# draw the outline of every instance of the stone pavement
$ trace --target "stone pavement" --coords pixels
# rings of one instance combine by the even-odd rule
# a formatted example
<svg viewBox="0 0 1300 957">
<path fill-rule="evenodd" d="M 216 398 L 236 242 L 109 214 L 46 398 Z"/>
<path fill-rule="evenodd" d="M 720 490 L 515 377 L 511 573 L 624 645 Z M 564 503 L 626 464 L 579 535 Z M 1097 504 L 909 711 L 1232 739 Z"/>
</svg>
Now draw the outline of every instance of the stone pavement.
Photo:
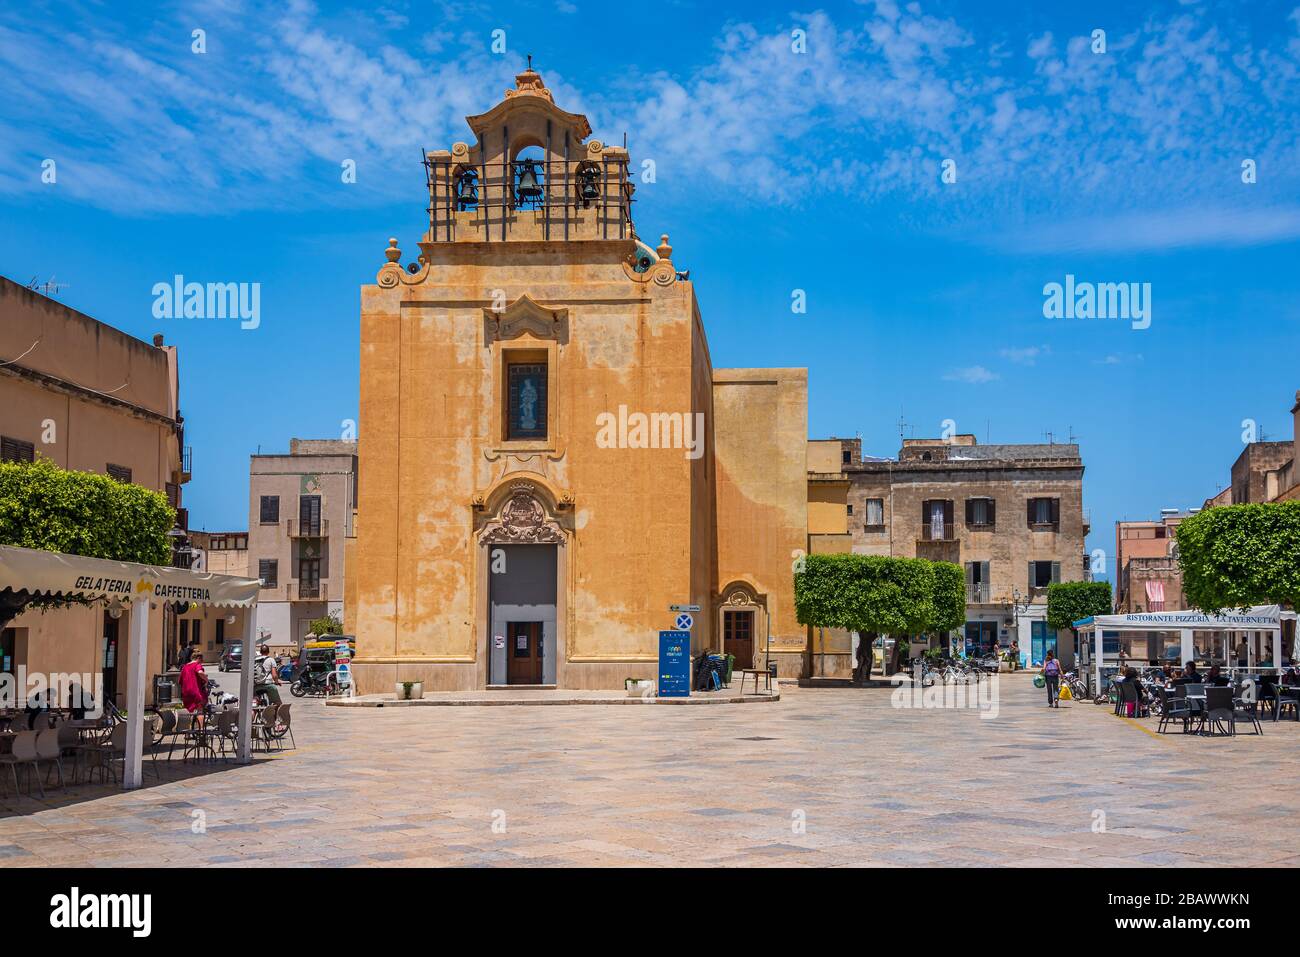
<svg viewBox="0 0 1300 957">
<path fill-rule="evenodd" d="M 744 704 L 780 701 L 780 682 L 773 681 L 769 690 L 765 681 L 755 690 L 752 676 L 745 682 L 750 691 L 740 691 L 740 676 L 736 675 L 729 688 L 706 692 L 692 691 L 689 697 L 629 696 L 625 690 L 546 689 L 520 688 L 450 692 L 425 692 L 422 698 L 414 700 L 398 700 L 394 693 L 331 698 L 326 701 L 327 706 L 351 708 L 468 706 L 484 706 L 631 705 L 690 706 L 708 704 Z"/>
<path fill-rule="evenodd" d="M 976 710 L 895 710 L 888 690 L 802 689 L 784 683 L 782 700 L 762 707 L 342 709 L 315 702 L 294 716 L 299 749 L 246 766 L 225 768 L 127 793 L 89 788 L 44 802 L 0 796 L 0 865 L 524 865 L 915 865 L 1208 866 L 1300 863 L 1286 836 L 1300 806 L 1295 760 L 1300 723 L 1266 724 L 1263 738 L 1211 739 L 1153 734 L 1154 722 L 1123 719 L 1087 702 L 1052 710 L 1027 678 L 1003 678 L 997 717 L 986 720 Z"/>
</svg>

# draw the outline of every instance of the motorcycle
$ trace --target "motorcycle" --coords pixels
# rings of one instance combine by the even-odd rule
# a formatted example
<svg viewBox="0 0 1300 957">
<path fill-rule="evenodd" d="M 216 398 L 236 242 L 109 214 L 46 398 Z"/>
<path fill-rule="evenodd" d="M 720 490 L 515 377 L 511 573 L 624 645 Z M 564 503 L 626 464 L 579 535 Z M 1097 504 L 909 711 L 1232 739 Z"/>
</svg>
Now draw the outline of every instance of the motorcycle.
<svg viewBox="0 0 1300 957">
<path fill-rule="evenodd" d="M 218 711 L 227 706 L 239 704 L 237 696 L 221 691 L 219 684 L 209 677 L 208 686 L 208 705 L 214 711 Z"/>
<path fill-rule="evenodd" d="M 322 672 L 305 669 L 295 678 L 290 686 L 290 692 L 294 697 L 317 696 L 328 696 L 337 694 L 339 690 L 336 678 L 332 672 Z"/>
</svg>

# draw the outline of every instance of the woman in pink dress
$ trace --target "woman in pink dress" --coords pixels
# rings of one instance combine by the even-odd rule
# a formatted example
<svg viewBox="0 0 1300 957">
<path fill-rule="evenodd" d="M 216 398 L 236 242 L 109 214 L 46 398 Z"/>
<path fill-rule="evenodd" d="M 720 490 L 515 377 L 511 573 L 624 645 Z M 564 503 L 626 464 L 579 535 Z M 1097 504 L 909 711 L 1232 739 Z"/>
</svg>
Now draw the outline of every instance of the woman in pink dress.
<svg viewBox="0 0 1300 957">
<path fill-rule="evenodd" d="M 192 660 L 181 668 L 180 675 L 180 688 L 182 701 L 187 711 L 193 714 L 197 712 L 202 720 L 202 712 L 207 699 L 208 680 L 204 671 L 200 648 L 195 647 L 192 652 Z"/>
</svg>

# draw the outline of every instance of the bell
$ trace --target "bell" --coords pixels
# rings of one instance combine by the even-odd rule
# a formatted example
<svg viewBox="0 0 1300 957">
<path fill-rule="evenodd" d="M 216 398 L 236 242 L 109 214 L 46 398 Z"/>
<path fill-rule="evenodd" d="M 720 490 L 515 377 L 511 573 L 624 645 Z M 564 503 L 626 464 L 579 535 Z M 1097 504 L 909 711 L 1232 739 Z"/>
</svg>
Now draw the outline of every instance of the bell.
<svg viewBox="0 0 1300 957">
<path fill-rule="evenodd" d="M 516 196 L 517 203 L 521 205 L 540 201 L 543 191 L 538 179 L 537 164 L 535 160 L 525 159 L 518 164 Z"/>
<path fill-rule="evenodd" d="M 587 171 L 583 176 L 580 185 L 580 196 L 584 204 L 589 204 L 600 199 L 600 190 L 598 185 L 595 171 Z"/>
<path fill-rule="evenodd" d="M 459 174 L 456 184 L 456 201 L 459 209 L 465 209 L 477 206 L 479 201 L 476 171 L 467 169 Z"/>
</svg>

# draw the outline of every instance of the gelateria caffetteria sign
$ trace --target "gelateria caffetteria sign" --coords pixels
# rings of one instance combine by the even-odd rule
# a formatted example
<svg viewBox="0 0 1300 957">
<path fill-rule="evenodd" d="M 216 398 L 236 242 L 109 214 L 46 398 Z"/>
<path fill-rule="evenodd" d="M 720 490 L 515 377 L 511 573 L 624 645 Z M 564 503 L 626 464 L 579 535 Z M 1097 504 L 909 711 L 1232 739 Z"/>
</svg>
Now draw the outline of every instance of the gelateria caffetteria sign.
<svg viewBox="0 0 1300 957">
<path fill-rule="evenodd" d="M 173 568 L 107 560 L 0 545 L 0 588 L 37 594 L 74 595 L 86 598 L 115 598 L 129 600 L 137 596 L 221 606 L 248 606 L 256 603 L 260 585 L 257 580 Z"/>
</svg>

